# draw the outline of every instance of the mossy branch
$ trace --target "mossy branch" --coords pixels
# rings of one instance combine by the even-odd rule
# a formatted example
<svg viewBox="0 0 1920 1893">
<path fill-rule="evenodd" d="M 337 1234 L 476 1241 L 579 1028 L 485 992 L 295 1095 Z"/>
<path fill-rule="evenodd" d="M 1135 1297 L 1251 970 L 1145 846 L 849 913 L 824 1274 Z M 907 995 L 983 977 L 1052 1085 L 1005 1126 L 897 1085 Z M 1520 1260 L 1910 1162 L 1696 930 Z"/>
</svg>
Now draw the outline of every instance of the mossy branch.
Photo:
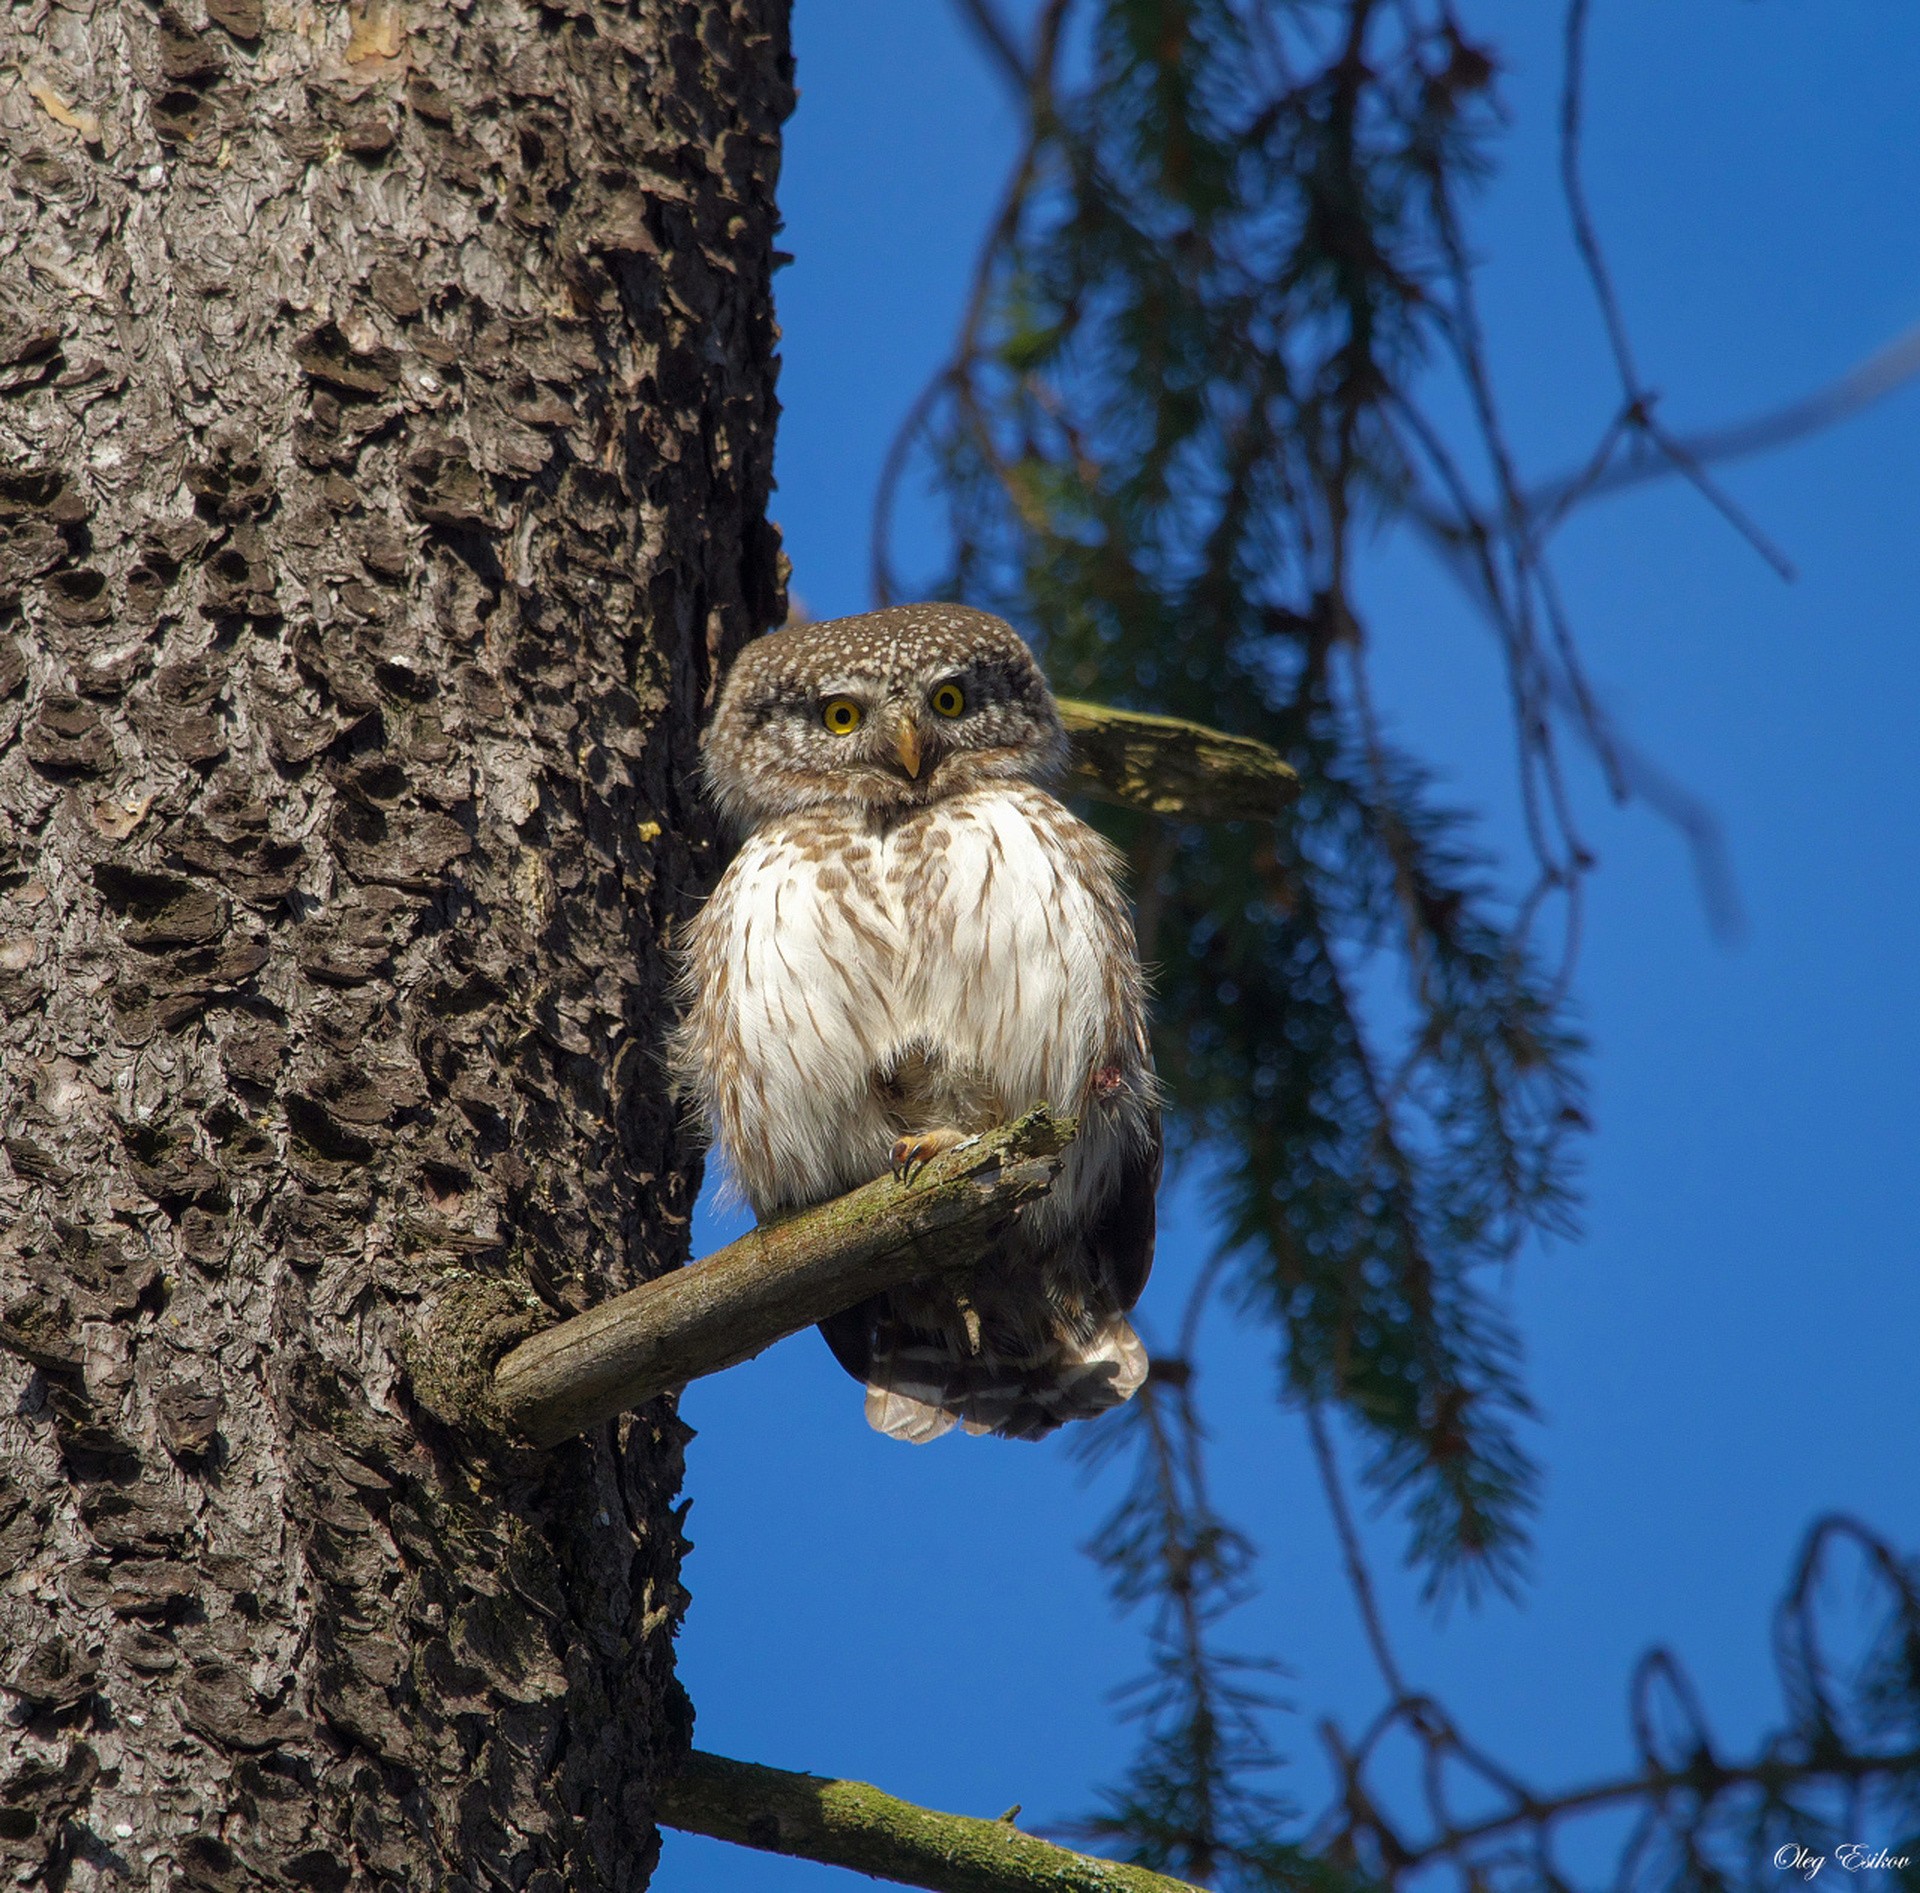
<svg viewBox="0 0 1920 1893">
<path fill-rule="evenodd" d="M 943 1155 L 907 1184 L 886 1177 L 833 1201 L 755 1229 L 715 1254 L 526 1338 L 520 1308 L 502 1309 L 499 1284 L 456 1283 L 430 1305 L 415 1352 L 415 1387 L 439 1417 L 543 1447 L 556 1444 L 654 1396 L 744 1360 L 786 1336 L 918 1276 L 973 1267 L 989 1252 L 1024 1205 L 1045 1194 L 1057 1175 L 1076 1122 L 1044 1107 Z M 489 1348 L 489 1336 L 515 1344 Z"/>
<path fill-rule="evenodd" d="M 937 1812 L 896 1798 L 864 1783 L 823 1778 L 734 1761 L 696 1751 L 683 1771 L 656 1788 L 656 1818 L 666 1826 L 774 1853 L 791 1855 L 940 1893 L 1195 1893 L 1191 1886 L 1148 1869 L 1076 1853 L 1020 1831 L 1009 1818 L 986 1820 Z"/>
<path fill-rule="evenodd" d="M 1066 788 L 1069 793 L 1152 813 L 1196 820 L 1272 820 L 1283 812 L 1299 789 L 1296 772 L 1264 743 L 1178 719 L 1063 698 L 1058 704 L 1072 743 L 1072 762 Z"/>
</svg>

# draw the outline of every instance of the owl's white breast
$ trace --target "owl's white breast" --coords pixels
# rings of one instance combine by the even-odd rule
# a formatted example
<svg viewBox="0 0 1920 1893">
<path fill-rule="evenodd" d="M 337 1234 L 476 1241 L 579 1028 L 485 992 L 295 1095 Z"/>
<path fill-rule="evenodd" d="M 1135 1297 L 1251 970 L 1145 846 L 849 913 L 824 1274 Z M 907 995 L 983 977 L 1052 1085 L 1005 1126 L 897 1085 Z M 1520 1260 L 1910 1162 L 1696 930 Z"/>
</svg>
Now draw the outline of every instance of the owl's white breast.
<svg viewBox="0 0 1920 1893">
<path fill-rule="evenodd" d="M 902 1043 L 922 1042 L 991 1073 L 1011 1112 L 1045 1101 L 1073 1108 L 1111 1032 L 1107 970 L 1113 948 L 1111 918 L 1088 871 L 1107 877 L 1095 851 L 1069 846 L 1078 824 L 1052 798 L 1022 785 L 943 802 L 890 837 L 885 853 L 885 890 L 906 947 L 895 1014 Z"/>
<path fill-rule="evenodd" d="M 821 1199 L 883 1172 L 895 1129 L 875 1082 L 914 1055 L 984 1075 L 1010 1115 L 1043 1101 L 1076 1109 L 1095 1065 L 1113 1056 L 1117 1038 L 1138 1037 L 1137 986 L 1114 980 L 1116 960 L 1132 968 L 1132 942 L 1101 844 L 1050 796 L 1023 784 L 957 796 L 884 830 L 861 811 L 815 813 L 768 825 L 746 842 L 695 927 L 695 1008 L 685 1037 L 727 1158 L 760 1213 Z"/>
</svg>

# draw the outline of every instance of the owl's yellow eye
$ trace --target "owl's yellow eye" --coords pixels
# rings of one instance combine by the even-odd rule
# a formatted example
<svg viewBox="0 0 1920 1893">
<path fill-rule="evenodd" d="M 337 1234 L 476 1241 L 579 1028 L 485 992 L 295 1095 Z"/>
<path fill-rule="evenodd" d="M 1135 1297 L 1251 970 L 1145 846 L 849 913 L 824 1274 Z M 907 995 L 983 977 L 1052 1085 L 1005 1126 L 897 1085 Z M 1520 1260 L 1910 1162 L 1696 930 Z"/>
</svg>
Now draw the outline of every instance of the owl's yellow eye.
<svg viewBox="0 0 1920 1893">
<path fill-rule="evenodd" d="M 838 735 L 850 734 L 860 726 L 864 716 L 861 706 L 850 697 L 837 697 L 827 701 L 822 708 L 822 721 L 829 731 Z"/>
<path fill-rule="evenodd" d="M 960 716 L 965 708 L 965 697 L 959 685 L 953 682 L 948 682 L 941 685 L 932 693 L 931 704 L 936 713 L 943 717 L 951 719 Z"/>
</svg>

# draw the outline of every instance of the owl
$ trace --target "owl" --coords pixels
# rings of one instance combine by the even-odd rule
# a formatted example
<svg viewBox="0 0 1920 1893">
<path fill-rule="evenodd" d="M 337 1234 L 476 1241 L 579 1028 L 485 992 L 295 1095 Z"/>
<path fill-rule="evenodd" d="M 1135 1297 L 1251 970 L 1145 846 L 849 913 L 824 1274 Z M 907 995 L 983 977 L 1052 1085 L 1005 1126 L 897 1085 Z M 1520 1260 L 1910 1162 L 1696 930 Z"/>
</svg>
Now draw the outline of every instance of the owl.
<svg viewBox="0 0 1920 1893">
<path fill-rule="evenodd" d="M 735 1178 L 761 1220 L 819 1203 L 888 1173 L 909 1176 L 938 1154 L 1045 1101 L 1080 1118 L 1061 1176 L 970 1278 L 930 1277 L 875 1297 L 821 1325 L 832 1353 L 865 1388 L 868 1422 L 896 1439 L 924 1443 L 953 1428 L 1028 1440 L 1126 1401 L 1144 1381 L 1148 1357 L 1128 1318 L 1152 1265 L 1161 1122 L 1147 1039 L 1144 982 L 1113 849 L 1048 791 L 1067 763 L 1067 740 L 1053 697 L 1028 647 L 1005 621 L 968 607 L 925 603 L 782 630 L 751 643 L 728 674 L 702 753 L 708 790 L 743 844 L 689 931 L 672 1059 Z"/>
</svg>

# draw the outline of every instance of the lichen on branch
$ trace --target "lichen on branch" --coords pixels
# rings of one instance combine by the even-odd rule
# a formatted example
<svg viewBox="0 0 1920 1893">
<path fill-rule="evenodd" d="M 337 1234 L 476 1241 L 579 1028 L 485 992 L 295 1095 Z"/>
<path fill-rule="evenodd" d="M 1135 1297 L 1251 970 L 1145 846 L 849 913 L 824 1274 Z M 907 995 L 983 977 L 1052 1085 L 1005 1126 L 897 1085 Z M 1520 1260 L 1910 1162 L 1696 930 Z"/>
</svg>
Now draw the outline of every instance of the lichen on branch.
<svg viewBox="0 0 1920 1893">
<path fill-rule="evenodd" d="M 1298 792 L 1298 774 L 1272 747 L 1254 738 L 1230 734 L 1182 719 L 1064 698 L 1058 704 L 1073 747 L 1067 791 L 1120 807 L 1193 820 L 1272 820 L 1283 812 Z"/>
<path fill-rule="evenodd" d="M 804 1858 L 940 1893 L 1195 1893 L 1189 1883 L 1137 1866 L 1073 1852 L 1021 1831 L 1009 1817 L 988 1820 L 939 1812 L 897 1798 L 865 1783 L 816 1777 L 745 1763 L 695 1751 L 682 1772 L 656 1786 L 656 1818 L 667 1826 L 771 1852 Z"/>
<path fill-rule="evenodd" d="M 832 1201 L 755 1229 L 715 1254 L 524 1339 L 475 1368 L 475 1334 L 513 1334 L 502 1322 L 498 1283 L 454 1281 L 430 1302 L 414 1352 L 415 1389 L 443 1419 L 541 1447 L 552 1446 L 656 1395 L 749 1358 L 773 1343 L 876 1294 L 923 1275 L 973 1267 L 999 1241 L 1010 1221 L 1051 1187 L 1077 1122 L 1044 1106 L 950 1151 L 906 1183 L 887 1176 Z"/>
</svg>

